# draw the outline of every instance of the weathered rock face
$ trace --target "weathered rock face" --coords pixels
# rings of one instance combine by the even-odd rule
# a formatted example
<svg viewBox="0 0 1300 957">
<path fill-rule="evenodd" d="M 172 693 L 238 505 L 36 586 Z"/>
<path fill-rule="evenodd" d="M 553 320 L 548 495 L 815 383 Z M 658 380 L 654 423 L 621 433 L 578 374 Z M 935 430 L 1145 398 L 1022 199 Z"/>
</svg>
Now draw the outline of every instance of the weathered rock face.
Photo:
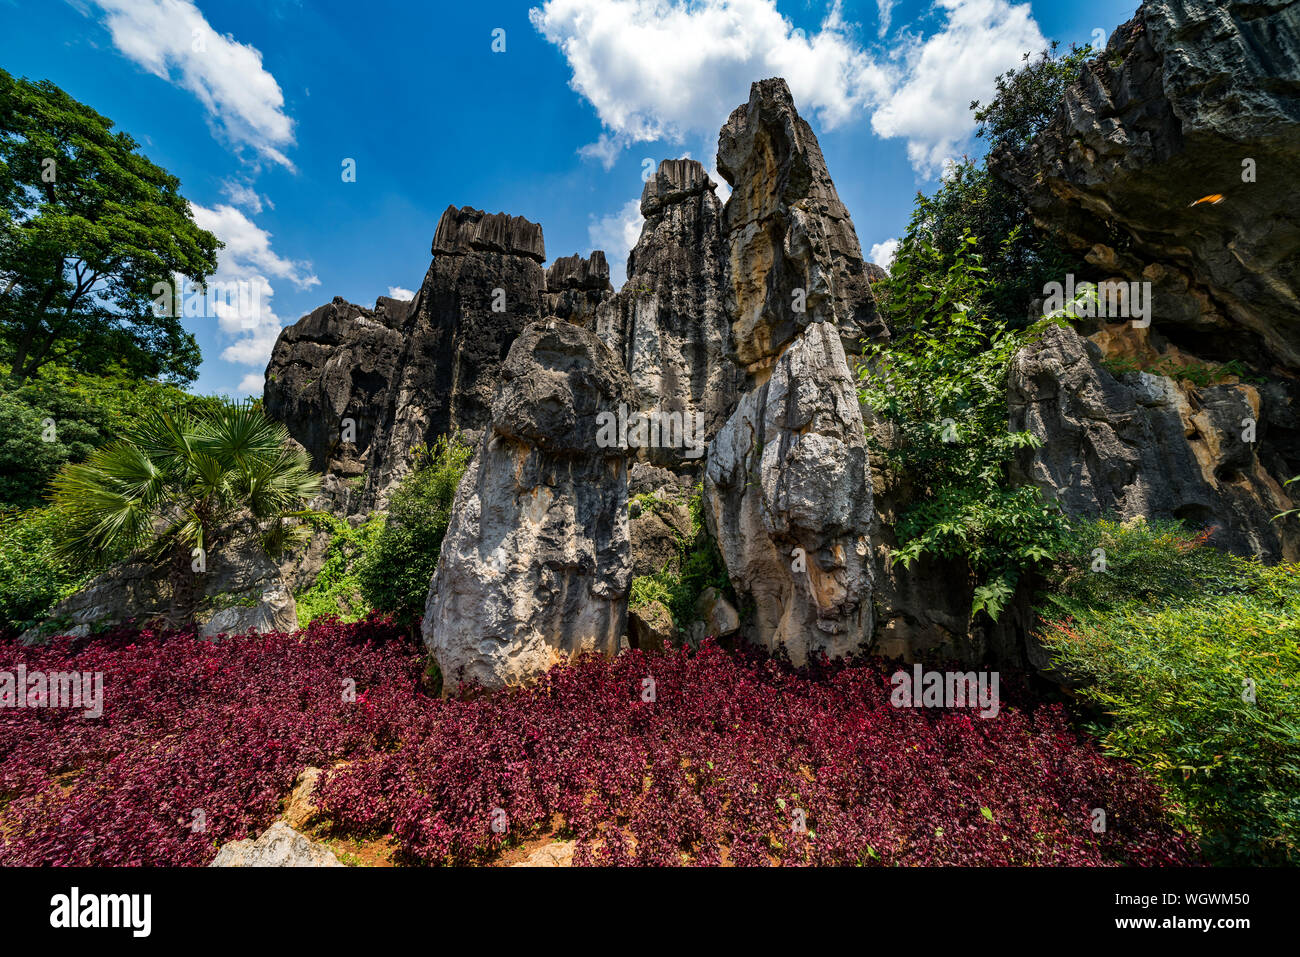
<svg viewBox="0 0 1300 957">
<path fill-rule="evenodd" d="M 491 425 L 459 487 L 423 618 L 424 641 L 440 665 L 446 692 L 467 684 L 490 689 L 521 683 L 578 651 L 618 652 L 625 631 L 630 573 L 625 450 L 598 445 L 599 417 L 626 401 L 632 386 L 619 361 L 592 332 L 559 320 L 529 325 L 516 340 L 501 371 L 500 390 L 493 407 Z"/>
<path fill-rule="evenodd" d="M 753 83 L 749 103 L 734 110 L 720 134 L 717 161 L 718 170 L 733 188 L 724 210 L 724 229 L 727 235 L 730 284 L 727 303 L 737 361 L 752 373 L 764 368 L 807 324 L 832 322 L 851 352 L 865 339 L 889 338 L 886 326 L 877 313 L 856 232 L 831 180 L 814 133 L 796 111 L 785 80 L 776 78 Z"/>
<path fill-rule="evenodd" d="M 312 469 L 345 477 L 361 476 L 369 459 L 379 419 L 403 345 L 402 331 L 410 303 L 381 297 L 372 311 L 337 298 L 284 329 L 278 338 L 266 373 L 264 401 L 267 414 L 290 425 L 293 436 L 311 456 Z M 346 430 L 344 420 L 351 420 L 353 427 Z"/>
<path fill-rule="evenodd" d="M 653 652 L 665 651 L 677 640 L 677 630 L 670 611 L 664 604 L 656 600 L 629 610 L 628 617 L 628 642 L 630 647 L 644 651 Z"/>
<path fill-rule="evenodd" d="M 482 429 L 489 422 L 501 364 L 522 327 L 541 318 L 545 275 L 540 264 L 545 259 L 541 227 L 519 217 L 484 214 L 474 209 L 449 207 L 440 221 L 432 247 L 435 258 L 416 297 L 403 330 L 403 348 L 379 423 L 370 460 L 365 503 L 376 504 L 384 491 L 408 469 L 411 448 L 457 429 Z"/>
<path fill-rule="evenodd" d="M 701 430 L 694 448 L 661 446 L 638 451 L 642 459 L 676 468 L 696 468 L 701 464 L 703 447 L 726 421 L 743 387 L 743 375 L 729 359 L 731 321 L 726 309 L 726 248 L 722 231 L 721 205 L 714 194 L 715 185 L 694 160 L 665 160 L 645 185 L 640 206 L 645 219 L 640 238 L 628 257 L 628 280 L 623 289 L 598 311 L 597 328 L 603 340 L 623 361 L 637 391 L 632 411 L 679 413 Z"/>
<path fill-rule="evenodd" d="M 614 293 L 609 278 L 609 268 L 603 251 L 595 250 L 587 259 L 577 255 L 557 258 L 546 271 L 545 315 L 557 317 L 583 327 L 594 327 L 599 306 Z"/>
<path fill-rule="evenodd" d="M 774 363 L 769 379 L 748 394 L 710 446 L 704 484 L 706 514 L 741 604 L 753 603 L 753 621 L 746 637 L 773 651 L 783 648 L 797 665 L 817 650 L 834 657 L 854 652 L 872 636 L 872 576 L 868 540 L 873 512 L 866 443 L 856 390 L 836 328 L 825 321 L 808 326 Z"/>
<path fill-rule="evenodd" d="M 201 602 L 197 615 L 201 637 L 212 638 L 225 634 L 291 632 L 298 629 L 296 604 L 290 587 L 275 564 L 251 536 L 246 535 L 208 552 L 206 572 L 200 573 Z M 46 622 L 23 633 L 18 640 L 28 643 L 53 634 L 81 636 L 133 620 L 141 624 L 168 614 L 171 591 L 166 568 L 139 561 L 128 561 L 113 566 L 51 609 Z"/>
<path fill-rule="evenodd" d="M 1300 5 L 1284 0 L 1150 0 L 1111 37 L 1106 50 L 1069 89 L 1054 119 L 1025 156 L 993 156 L 994 171 L 1022 190 L 1036 220 L 1102 270 L 1152 284 L 1153 326 L 1177 345 L 1206 359 L 1239 359 L 1258 369 L 1300 369 L 1300 196 L 1290 185 L 1300 180 Z"/>
<path fill-rule="evenodd" d="M 611 294 L 604 252 L 558 259 L 545 273 L 542 227 L 518 217 L 450 206 L 441 217 L 432 244 L 434 259 L 416 296 L 410 303 L 380 297 L 374 311 L 336 299 L 281 332 L 267 370 L 266 407 L 312 455 L 313 467 L 328 473 L 327 489 L 354 477 L 360 487 L 331 496 L 336 510 L 368 510 L 381 504 L 387 489 L 408 470 L 412 449 L 454 430 L 477 431 L 488 424 L 500 366 L 522 327 L 554 312 L 581 324 L 593 324 L 597 306 Z"/>
<path fill-rule="evenodd" d="M 1300 430 L 1296 390 L 1279 383 L 1262 386 L 1240 383 L 1191 388 L 1166 377 L 1143 372 L 1122 373 L 1118 378 L 1101 365 L 1101 350 L 1071 329 L 1051 326 L 1037 343 L 1016 355 L 1009 381 L 1010 428 L 1030 431 L 1044 441 L 1042 447 L 1023 451 L 1019 478 L 1032 482 L 1071 515 L 1183 519 L 1194 527 L 1218 526 L 1212 541 L 1220 547 L 1273 560 L 1300 557 L 1300 542 L 1287 527 L 1269 519 L 1292 503 L 1281 484 L 1300 463 L 1288 460 L 1281 450 L 1294 449 Z"/>
</svg>

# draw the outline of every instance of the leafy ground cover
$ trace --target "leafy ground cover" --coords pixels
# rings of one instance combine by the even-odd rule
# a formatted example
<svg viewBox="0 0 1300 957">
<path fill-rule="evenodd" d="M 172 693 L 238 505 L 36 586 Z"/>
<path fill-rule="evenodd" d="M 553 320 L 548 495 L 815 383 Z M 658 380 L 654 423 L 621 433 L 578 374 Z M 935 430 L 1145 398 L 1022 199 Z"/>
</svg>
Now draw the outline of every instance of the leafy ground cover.
<svg viewBox="0 0 1300 957">
<path fill-rule="evenodd" d="M 258 833 L 277 816 L 281 800 L 304 765 L 327 767 L 318 798 L 334 834 L 362 839 L 391 835 L 399 864 L 487 863 L 531 836 L 553 831 L 576 840 L 578 864 L 1162 864 L 1195 861 L 1195 844 L 1170 824 L 1159 788 L 1130 764 L 1103 756 L 1056 705 L 1037 704 L 1003 684 L 1003 708 L 994 720 L 970 712 L 894 708 L 887 666 L 860 662 L 801 670 L 722 651 L 708 642 L 700 653 L 624 654 L 614 661 L 587 657 L 555 670 L 530 689 L 463 699 L 439 700 L 422 692 L 422 655 L 390 621 L 374 618 L 352 624 L 320 618 L 304 632 L 200 641 L 188 634 L 110 633 L 77 643 L 64 639 L 42 647 L 0 646 L 0 670 L 102 671 L 105 682 L 104 716 L 96 721 L 68 709 L 0 708 L 0 864 L 206 864 L 224 842 Z M 1091 829 L 1095 808 L 1106 810 L 1105 832 Z"/>
</svg>

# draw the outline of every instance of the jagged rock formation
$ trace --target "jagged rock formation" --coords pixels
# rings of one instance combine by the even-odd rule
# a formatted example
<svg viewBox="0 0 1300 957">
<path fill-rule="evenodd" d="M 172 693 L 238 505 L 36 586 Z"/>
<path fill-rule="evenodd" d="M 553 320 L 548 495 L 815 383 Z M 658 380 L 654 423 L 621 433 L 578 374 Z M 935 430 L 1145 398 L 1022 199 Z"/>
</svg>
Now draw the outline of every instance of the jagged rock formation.
<svg viewBox="0 0 1300 957">
<path fill-rule="evenodd" d="M 470 207 L 449 207 L 441 218 L 431 247 L 435 258 L 413 302 L 403 333 L 404 345 L 379 424 L 370 460 L 365 501 L 371 505 L 407 469 L 411 448 L 457 429 L 482 429 L 489 422 L 501 364 L 522 328 L 541 317 L 545 275 L 540 265 L 545 257 L 541 227 L 520 217 L 483 213 Z"/>
<path fill-rule="evenodd" d="M 291 434 L 308 451 L 313 469 L 346 478 L 362 475 L 370 457 L 380 415 L 403 344 L 402 333 L 410 303 L 381 297 L 372 311 L 336 298 L 280 332 L 266 372 L 264 403 L 269 416 L 291 425 Z M 345 430 L 344 421 L 351 419 L 354 427 Z"/>
<path fill-rule="evenodd" d="M 549 292 L 541 264 L 546 255 L 541 227 L 521 217 L 484 213 L 471 207 L 448 207 L 439 221 L 432 244 L 433 261 L 414 300 L 403 302 L 380 297 L 374 311 L 336 299 L 281 332 L 267 370 L 266 407 L 312 455 L 314 467 L 335 477 L 364 476 L 364 485 L 349 505 L 366 510 L 382 503 L 384 493 L 408 468 L 412 449 L 452 430 L 480 430 L 488 424 L 500 366 L 520 330 L 554 308 L 590 323 L 596 306 L 608 293 L 608 268 L 599 250 L 586 261 L 574 256 L 559 260 L 550 269 L 557 288 Z"/>
<path fill-rule="evenodd" d="M 1177 517 L 1195 526 L 1218 526 L 1217 545 L 1275 560 L 1300 554 L 1295 526 L 1268 521 L 1296 498 L 1281 483 L 1300 471 L 1300 200 L 1286 185 L 1300 177 L 1300 6 L 1279 0 L 1163 0 L 1144 3 L 1068 90 L 1053 120 L 1022 155 L 1003 150 L 990 159 L 995 172 L 1020 190 L 1037 222 L 1094 266 L 1098 274 L 1075 280 L 1150 283 L 1150 328 L 1086 319 L 1078 325 L 1096 347 L 1058 329 L 1020 356 L 1010 384 L 1011 426 L 1028 428 L 1045 440 L 1044 448 L 1023 454 L 1020 471 L 1072 514 Z M 1173 367 L 1217 370 L 1214 381 L 1196 389 L 1165 374 Z M 1111 376 L 1101 360 L 1125 362 L 1131 371 Z"/>
<path fill-rule="evenodd" d="M 763 369 L 805 326 L 815 322 L 833 322 L 850 352 L 863 340 L 888 338 L 887 328 L 877 313 L 856 232 L 830 178 L 815 134 L 798 114 L 784 79 L 775 78 L 753 83 L 749 102 L 733 112 L 719 135 L 717 169 L 733 188 L 724 210 L 724 228 L 727 235 L 730 285 L 727 303 L 737 362 L 751 373 Z"/>
<path fill-rule="evenodd" d="M 737 595 L 753 603 L 753 618 L 746 637 L 770 650 L 784 649 L 795 664 L 803 664 L 815 650 L 834 657 L 852 653 L 871 638 L 872 626 L 872 576 L 868 537 L 873 513 L 866 443 L 855 385 L 836 328 L 825 321 L 809 325 L 777 359 L 767 380 L 742 399 L 735 413 L 710 446 L 704 485 L 706 512 Z"/>
<path fill-rule="evenodd" d="M 996 154 L 991 167 L 1023 193 L 1036 220 L 1105 273 L 1153 284 L 1154 328 L 1177 345 L 1206 359 L 1245 361 L 1255 368 L 1300 370 L 1300 196 L 1292 186 L 1300 177 L 1300 5 L 1284 0 L 1149 0 L 1112 35 L 1106 49 L 1068 90 L 1056 116 L 1024 155 Z"/>
<path fill-rule="evenodd" d="M 657 447 L 638 451 L 643 459 L 680 469 L 700 466 L 702 446 L 719 430 L 734 407 L 743 385 L 743 377 L 731 361 L 730 320 L 726 310 L 726 249 L 722 229 L 721 205 L 714 193 L 716 187 L 696 160 L 664 160 L 644 187 L 640 207 L 645 220 L 639 240 L 628 256 L 628 282 L 598 313 L 597 328 L 603 340 L 621 358 L 637 390 L 633 411 L 680 413 L 701 424 L 702 435 L 693 459 L 686 448 Z"/>
<path fill-rule="evenodd" d="M 557 258 L 546 271 L 545 315 L 557 317 L 583 327 L 594 327 L 599 306 L 614 293 L 609 278 L 609 268 L 603 251 L 596 250 L 587 258 L 576 255 Z"/>
<path fill-rule="evenodd" d="M 841 657 L 870 642 L 873 622 L 871 556 L 868 539 L 873 513 L 863 421 L 843 344 L 889 336 L 876 311 L 856 234 L 830 179 L 815 136 L 796 111 L 785 81 L 774 78 L 753 84 L 749 103 L 733 112 L 719 137 L 718 168 L 734 189 L 723 212 L 730 285 L 727 300 L 737 361 L 751 376 L 752 387 L 710 445 L 704 485 L 706 514 L 738 598 L 753 609 L 745 637 L 773 651 L 782 649 L 798 664 L 817 651 Z"/>
<path fill-rule="evenodd" d="M 625 450 L 598 442 L 600 416 L 626 402 L 632 386 L 622 365 L 593 332 L 556 320 L 528 326 L 515 342 L 501 371 L 499 394 L 493 406 L 491 425 L 459 487 L 423 618 L 424 641 L 441 668 L 445 690 L 453 691 L 465 684 L 491 689 L 521 683 L 575 652 L 617 653 L 625 633 L 630 574 Z"/>
<path fill-rule="evenodd" d="M 1115 377 L 1101 363 L 1101 350 L 1073 330 L 1052 325 L 1037 343 L 1017 354 L 1009 381 L 1010 428 L 1030 431 L 1044 441 L 1040 448 L 1023 450 L 1020 462 L 1021 480 L 1032 482 L 1069 514 L 1182 519 L 1194 527 L 1218 527 L 1212 542 L 1221 547 L 1271 560 L 1300 558 L 1300 540 L 1285 526 L 1269 519 L 1292 503 L 1280 484 L 1292 474 L 1271 439 L 1276 431 L 1294 445 L 1300 433 L 1299 403 L 1279 384 L 1227 383 L 1192 389 L 1167 377 L 1132 371 Z"/>
</svg>

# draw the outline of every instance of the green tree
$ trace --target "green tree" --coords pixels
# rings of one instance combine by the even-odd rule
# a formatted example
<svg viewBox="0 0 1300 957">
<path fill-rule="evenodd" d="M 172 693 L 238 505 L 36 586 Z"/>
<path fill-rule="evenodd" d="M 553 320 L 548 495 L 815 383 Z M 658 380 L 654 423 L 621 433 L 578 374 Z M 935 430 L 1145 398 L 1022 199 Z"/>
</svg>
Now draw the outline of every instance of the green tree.
<svg viewBox="0 0 1300 957">
<path fill-rule="evenodd" d="M 219 398 L 194 396 L 172 384 L 137 378 L 126 372 L 120 363 L 109 367 L 100 375 L 83 374 L 57 363 L 48 363 L 33 377 L 19 387 L 13 379 L 0 380 L 0 418 L 7 426 L 0 434 L 0 508 L 31 508 L 45 500 L 50 480 L 64 463 L 83 461 L 95 449 L 131 431 L 153 411 L 211 411 L 222 404 Z"/>
<path fill-rule="evenodd" d="M 1029 308 L 1041 295 L 1045 283 L 1085 269 L 1085 262 L 1036 226 L 1019 191 L 991 171 L 988 160 L 965 158 L 951 169 L 932 196 L 917 193 L 913 214 L 900 246 L 928 244 L 938 253 L 925 280 L 935 284 L 964 248 L 963 236 L 976 237 L 972 252 L 980 256 L 987 278 L 975 307 L 986 314 L 1004 317 L 1012 327 L 1029 325 L 1038 318 Z M 985 106 L 974 100 L 970 105 L 978 124 L 977 135 L 988 142 L 990 159 L 1003 152 L 1020 153 L 1042 132 L 1061 103 L 1067 85 L 1075 80 L 1091 51 L 1087 46 L 1056 57 L 1055 46 L 1033 58 L 1026 54 L 1024 67 L 997 76 L 995 97 Z"/>
<path fill-rule="evenodd" d="M 309 470 L 307 454 L 289 446 L 287 431 L 249 403 L 226 404 L 214 412 L 192 416 L 186 413 L 155 412 L 133 435 L 95 451 L 84 463 L 66 465 L 53 480 L 54 504 L 65 523 L 58 528 L 58 555 L 96 560 L 110 553 L 139 549 L 153 559 L 167 562 L 171 599 L 170 618 L 177 626 L 193 622 L 198 600 L 197 578 L 192 567 L 196 554 L 210 554 L 239 535 L 237 518 L 245 514 L 268 527 L 261 539 L 268 552 L 279 552 L 291 534 L 285 518 L 302 516 L 307 501 L 319 491 L 320 478 Z"/>
<path fill-rule="evenodd" d="M 56 360 L 86 371 L 96 371 L 104 360 L 121 359 L 137 375 L 191 382 L 196 376 L 200 353 L 196 341 L 181 325 L 175 292 L 166 301 L 171 308 L 157 309 L 159 283 L 171 284 L 179 274 L 201 285 L 216 267 L 217 238 L 196 225 L 187 200 L 179 194 L 179 180 L 137 152 L 137 144 L 128 134 L 112 131 L 113 123 L 48 81 L 32 82 L 0 71 L 0 340 L 11 375 L 24 382 L 45 364 Z"/>
<path fill-rule="evenodd" d="M 885 440 L 869 431 L 872 455 L 887 468 L 910 478 L 915 492 L 896 523 L 900 546 L 894 557 L 905 566 L 923 555 L 964 560 L 972 572 L 974 588 L 972 614 L 983 611 L 996 620 L 1026 569 L 1056 553 L 1063 527 L 1059 513 L 1031 486 L 1017 487 L 1010 482 L 1009 467 L 1018 450 L 1040 444 L 1032 433 L 1007 431 L 1006 381 L 1014 354 L 1040 332 L 1037 326 L 1015 331 L 1003 320 L 983 314 L 976 306 L 986 298 L 987 277 L 973 237 L 965 235 L 951 260 L 929 243 L 915 240 L 901 246 L 886 283 L 882 309 L 897 334 L 889 345 L 870 348 L 860 369 L 863 402 L 892 425 L 893 435 Z"/>
</svg>

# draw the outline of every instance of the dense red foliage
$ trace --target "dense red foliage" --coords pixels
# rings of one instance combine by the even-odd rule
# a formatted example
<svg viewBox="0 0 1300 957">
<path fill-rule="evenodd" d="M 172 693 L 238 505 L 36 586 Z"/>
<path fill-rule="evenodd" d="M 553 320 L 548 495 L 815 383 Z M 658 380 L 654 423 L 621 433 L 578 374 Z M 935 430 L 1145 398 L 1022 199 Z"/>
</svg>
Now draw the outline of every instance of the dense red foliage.
<svg viewBox="0 0 1300 957">
<path fill-rule="evenodd" d="M 0 669 L 104 671 L 106 709 L 99 721 L 57 710 L 0 710 L 0 864 L 205 864 L 220 843 L 258 832 L 270 822 L 301 767 L 352 761 L 326 776 L 320 798 L 336 829 L 361 835 L 392 832 L 409 863 L 488 861 L 505 843 L 557 824 L 579 840 L 579 863 L 1025 864 L 1181 863 L 1195 859 L 1195 846 L 1165 823 L 1158 790 L 1128 765 L 1104 758 L 1054 707 L 1010 708 L 988 721 L 966 712 L 893 709 L 887 671 L 869 662 L 802 672 L 708 647 L 697 655 L 626 653 L 616 660 L 586 659 L 556 670 L 531 690 L 443 702 L 420 693 L 421 657 L 390 626 L 376 621 L 347 626 L 323 620 L 301 635 L 246 636 L 210 643 L 182 635 L 113 635 L 38 649 L 0 648 Z M 1099 836 L 1089 828 L 1091 808 L 1106 809 L 1108 830 Z M 206 832 L 190 831 L 194 808 L 206 813 Z M 345 701 L 340 688 L 348 677 L 356 682 L 356 701 Z M 655 679 L 654 702 L 642 700 L 646 677 Z"/>
</svg>

